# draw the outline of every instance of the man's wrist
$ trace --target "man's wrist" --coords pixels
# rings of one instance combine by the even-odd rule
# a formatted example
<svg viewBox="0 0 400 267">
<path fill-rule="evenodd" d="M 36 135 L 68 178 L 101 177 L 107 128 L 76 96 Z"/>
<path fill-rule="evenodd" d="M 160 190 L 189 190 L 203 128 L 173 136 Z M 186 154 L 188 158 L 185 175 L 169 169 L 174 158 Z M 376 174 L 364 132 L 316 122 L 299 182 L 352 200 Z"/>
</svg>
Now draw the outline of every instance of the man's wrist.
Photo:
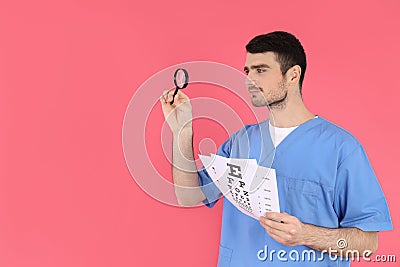
<svg viewBox="0 0 400 267">
<path fill-rule="evenodd" d="M 312 247 L 314 242 L 312 241 L 315 240 L 315 229 L 313 229 L 315 226 L 309 224 L 303 223 L 302 224 L 303 232 L 302 245 L 310 247 Z"/>
<path fill-rule="evenodd" d="M 173 132 L 174 139 L 175 138 L 188 137 L 192 137 L 193 135 L 193 131 L 192 126 L 185 126 L 187 127 L 183 127 L 178 130 Z"/>
<path fill-rule="evenodd" d="M 333 248 L 332 244 L 336 244 L 336 242 L 339 238 L 339 229 L 335 229 L 322 227 L 309 224 L 303 223 L 303 233 L 302 244 L 313 249 L 321 251 L 321 250 L 326 249 L 330 246 Z"/>
</svg>

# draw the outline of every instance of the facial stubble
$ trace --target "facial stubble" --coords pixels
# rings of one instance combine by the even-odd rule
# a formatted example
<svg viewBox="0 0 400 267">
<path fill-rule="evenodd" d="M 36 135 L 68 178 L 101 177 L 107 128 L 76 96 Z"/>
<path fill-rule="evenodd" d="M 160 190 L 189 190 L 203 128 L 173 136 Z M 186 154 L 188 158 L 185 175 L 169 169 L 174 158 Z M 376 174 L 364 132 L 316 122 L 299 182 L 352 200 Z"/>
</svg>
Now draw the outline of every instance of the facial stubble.
<svg viewBox="0 0 400 267">
<path fill-rule="evenodd" d="M 285 85 L 284 80 L 283 80 L 279 83 L 278 90 L 273 91 L 275 92 L 267 97 L 263 92 L 266 92 L 261 88 L 260 87 L 262 96 L 256 97 L 252 98 L 252 102 L 254 106 L 258 107 L 267 106 L 270 110 L 274 109 L 275 110 L 280 110 L 285 108 L 287 103 L 288 89 Z M 262 97 L 262 101 L 260 98 Z M 257 102 L 257 98 L 259 98 L 258 100 Z"/>
</svg>

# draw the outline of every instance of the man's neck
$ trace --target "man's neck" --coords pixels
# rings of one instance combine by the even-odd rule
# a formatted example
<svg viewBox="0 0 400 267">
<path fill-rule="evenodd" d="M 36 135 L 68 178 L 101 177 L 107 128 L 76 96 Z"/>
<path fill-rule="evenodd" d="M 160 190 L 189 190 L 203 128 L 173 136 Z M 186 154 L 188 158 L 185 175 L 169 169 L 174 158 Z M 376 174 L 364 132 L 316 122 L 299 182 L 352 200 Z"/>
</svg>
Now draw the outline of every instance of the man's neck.
<svg viewBox="0 0 400 267">
<path fill-rule="evenodd" d="M 284 108 L 280 109 L 269 108 L 270 120 L 271 125 L 276 127 L 285 128 L 291 127 L 298 126 L 307 121 L 314 118 L 316 116 L 308 110 L 305 106 L 301 98 L 291 99 Z"/>
</svg>

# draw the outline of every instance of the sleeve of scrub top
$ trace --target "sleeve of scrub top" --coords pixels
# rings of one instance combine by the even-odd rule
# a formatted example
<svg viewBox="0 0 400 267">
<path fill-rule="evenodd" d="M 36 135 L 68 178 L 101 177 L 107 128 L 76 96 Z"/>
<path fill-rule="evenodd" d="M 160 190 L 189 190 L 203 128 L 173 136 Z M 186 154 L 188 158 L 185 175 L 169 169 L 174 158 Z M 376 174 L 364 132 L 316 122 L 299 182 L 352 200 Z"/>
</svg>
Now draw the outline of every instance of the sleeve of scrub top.
<svg viewBox="0 0 400 267">
<path fill-rule="evenodd" d="M 222 195 L 221 191 L 219 190 L 212 180 L 207 172 L 203 166 L 198 172 L 199 183 L 202 190 L 206 198 L 203 202 L 206 206 L 210 208 L 214 206 L 218 200 Z M 218 155 L 225 157 L 230 157 L 231 143 L 232 137 L 231 137 L 220 146 L 217 152 Z"/>
<path fill-rule="evenodd" d="M 368 159 L 363 147 L 359 144 L 355 150 L 342 161 L 338 168 L 337 177 L 335 188 L 335 193 L 334 208 L 339 218 L 339 225 L 344 228 L 355 227 L 365 231 L 374 231 L 391 230 L 392 226 L 388 206 L 385 197 Z"/>
</svg>

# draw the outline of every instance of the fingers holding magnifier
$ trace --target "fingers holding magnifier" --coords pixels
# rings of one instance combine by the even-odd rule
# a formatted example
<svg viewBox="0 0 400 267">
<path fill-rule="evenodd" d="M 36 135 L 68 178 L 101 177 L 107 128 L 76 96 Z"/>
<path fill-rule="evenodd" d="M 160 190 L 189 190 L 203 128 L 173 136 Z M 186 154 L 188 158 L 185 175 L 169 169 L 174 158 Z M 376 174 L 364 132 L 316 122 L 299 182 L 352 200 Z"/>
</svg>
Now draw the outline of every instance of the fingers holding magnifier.
<svg viewBox="0 0 400 267">
<path fill-rule="evenodd" d="M 173 90 L 164 90 L 164 91 L 161 97 L 160 96 L 160 100 L 164 103 L 167 103 L 172 101 L 172 97 L 175 89 L 171 89 Z"/>
<path fill-rule="evenodd" d="M 188 96 L 181 91 L 182 90 L 178 90 L 175 96 L 176 97 L 173 97 L 174 93 L 176 89 L 173 89 L 169 90 L 164 90 L 164 91 L 160 98 L 161 101 L 167 103 L 167 102 L 171 102 L 173 98 L 174 98 L 175 102 L 178 99 L 186 101 L 187 100 L 189 100 Z"/>
<path fill-rule="evenodd" d="M 189 97 L 180 90 L 179 89 L 175 97 L 176 100 L 180 99 L 179 100 L 179 102 L 182 102 L 189 101 Z"/>
<path fill-rule="evenodd" d="M 160 97 L 160 101 L 163 106 L 165 105 L 169 105 L 173 108 L 183 103 L 190 101 L 189 97 L 180 90 L 178 90 L 175 96 L 176 97 L 173 97 L 175 90 L 176 89 L 172 89 L 170 90 L 165 90 L 161 96 Z M 174 101 L 172 105 L 170 104 L 173 99 L 174 99 Z"/>
</svg>

